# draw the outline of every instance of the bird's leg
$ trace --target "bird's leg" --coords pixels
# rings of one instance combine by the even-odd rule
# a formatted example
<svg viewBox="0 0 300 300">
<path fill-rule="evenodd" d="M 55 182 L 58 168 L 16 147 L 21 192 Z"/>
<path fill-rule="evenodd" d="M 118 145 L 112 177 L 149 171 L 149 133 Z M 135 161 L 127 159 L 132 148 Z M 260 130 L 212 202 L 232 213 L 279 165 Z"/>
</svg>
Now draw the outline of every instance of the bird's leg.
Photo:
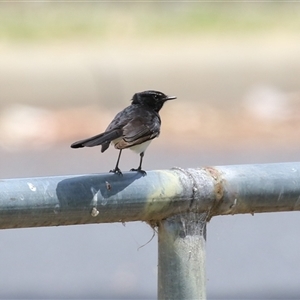
<svg viewBox="0 0 300 300">
<path fill-rule="evenodd" d="M 141 152 L 140 155 L 140 163 L 138 168 L 136 169 L 134 169 L 134 168 L 129 171 L 136 171 L 142 174 L 142 176 L 143 176 L 147 175 L 146 171 L 142 170 L 142 163 L 144 155 L 144 152 Z"/>
<path fill-rule="evenodd" d="M 120 149 L 120 150 L 117 161 L 115 168 L 112 170 L 109 171 L 119 175 L 123 175 L 121 171 L 118 166 L 119 164 L 120 159 L 122 151 L 122 149 Z"/>
</svg>

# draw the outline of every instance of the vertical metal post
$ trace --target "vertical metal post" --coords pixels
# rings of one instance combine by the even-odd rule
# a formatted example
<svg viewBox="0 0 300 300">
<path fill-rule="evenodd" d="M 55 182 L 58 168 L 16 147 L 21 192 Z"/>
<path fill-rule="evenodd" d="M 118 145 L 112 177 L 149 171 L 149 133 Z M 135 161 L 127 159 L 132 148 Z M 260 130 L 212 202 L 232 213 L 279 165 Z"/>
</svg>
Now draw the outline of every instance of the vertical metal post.
<svg viewBox="0 0 300 300">
<path fill-rule="evenodd" d="M 160 222 L 158 228 L 158 299 L 170 300 L 179 299 L 206 299 L 205 253 L 206 225 L 207 213 L 195 213 L 191 212 L 170 217 Z"/>
</svg>

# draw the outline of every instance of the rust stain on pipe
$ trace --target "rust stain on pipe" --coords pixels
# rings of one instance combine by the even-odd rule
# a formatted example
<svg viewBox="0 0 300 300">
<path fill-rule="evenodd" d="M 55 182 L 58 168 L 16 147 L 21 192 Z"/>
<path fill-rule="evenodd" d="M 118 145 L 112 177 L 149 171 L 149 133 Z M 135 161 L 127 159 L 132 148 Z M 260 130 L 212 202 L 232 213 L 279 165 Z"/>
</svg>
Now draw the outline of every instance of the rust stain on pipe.
<svg viewBox="0 0 300 300">
<path fill-rule="evenodd" d="M 216 215 L 217 210 L 222 201 L 222 199 L 224 195 L 224 188 L 223 183 L 224 185 L 224 180 L 222 177 L 220 172 L 216 169 L 212 167 L 204 167 L 203 169 L 213 178 L 214 182 L 215 201 L 214 202 L 209 212 L 207 220 L 208 221 L 210 220 L 212 216 Z"/>
</svg>

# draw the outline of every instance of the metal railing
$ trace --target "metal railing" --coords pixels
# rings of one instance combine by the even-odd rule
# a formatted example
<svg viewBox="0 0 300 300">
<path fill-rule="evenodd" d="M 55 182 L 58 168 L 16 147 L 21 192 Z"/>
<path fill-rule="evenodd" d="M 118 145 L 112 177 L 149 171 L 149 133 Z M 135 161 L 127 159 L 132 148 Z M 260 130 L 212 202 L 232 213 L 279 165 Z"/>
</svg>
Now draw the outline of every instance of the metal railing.
<svg viewBox="0 0 300 300">
<path fill-rule="evenodd" d="M 175 168 L 171 170 L 149 171 L 146 177 L 134 172 L 125 173 L 121 176 L 112 173 L 74 176 L 61 176 L 38 178 L 9 179 L 0 181 L 0 229 L 81 224 L 136 221 L 146 221 L 150 226 L 158 228 L 158 299 L 206 299 L 205 256 L 205 246 L 206 224 L 213 216 L 231 214 L 289 211 L 300 211 L 300 161 L 292 163 L 207 167 L 195 169 L 187 169 Z"/>
</svg>

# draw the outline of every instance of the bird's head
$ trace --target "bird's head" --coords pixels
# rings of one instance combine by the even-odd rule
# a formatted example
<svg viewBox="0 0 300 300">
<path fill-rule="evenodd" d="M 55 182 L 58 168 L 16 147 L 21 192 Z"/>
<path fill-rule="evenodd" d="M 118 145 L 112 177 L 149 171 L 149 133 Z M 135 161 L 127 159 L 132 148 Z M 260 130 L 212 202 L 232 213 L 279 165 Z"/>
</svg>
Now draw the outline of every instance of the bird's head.
<svg viewBox="0 0 300 300">
<path fill-rule="evenodd" d="M 146 91 L 134 94 L 133 98 L 132 99 L 132 104 L 139 104 L 153 109 L 154 111 L 159 112 L 163 105 L 166 101 L 176 99 L 176 97 L 174 96 L 168 96 L 163 93 L 158 91 L 157 91 L 150 90 Z"/>
</svg>

